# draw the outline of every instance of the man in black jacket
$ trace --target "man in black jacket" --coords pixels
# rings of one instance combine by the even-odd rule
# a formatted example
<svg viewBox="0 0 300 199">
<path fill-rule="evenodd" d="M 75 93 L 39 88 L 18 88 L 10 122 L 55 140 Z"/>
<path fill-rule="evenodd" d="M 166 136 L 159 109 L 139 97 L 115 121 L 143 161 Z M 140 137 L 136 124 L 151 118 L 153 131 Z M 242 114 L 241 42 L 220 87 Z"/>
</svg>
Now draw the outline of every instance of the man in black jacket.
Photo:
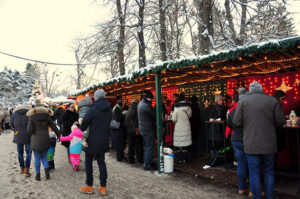
<svg viewBox="0 0 300 199">
<path fill-rule="evenodd" d="M 100 194 L 104 195 L 107 193 L 106 189 L 107 173 L 105 161 L 105 153 L 109 151 L 109 140 L 108 138 L 110 130 L 110 124 L 112 117 L 112 113 L 109 101 L 105 99 L 105 93 L 103 89 L 101 89 L 96 91 L 94 95 L 95 101 L 93 105 L 89 110 L 85 116 L 83 120 L 82 126 L 79 128 L 84 132 L 89 126 L 89 136 L 87 139 L 88 146 L 85 151 L 85 160 L 86 182 L 87 186 L 79 188 L 81 192 L 90 194 L 94 192 L 93 187 L 93 170 L 92 163 L 94 158 L 96 159 L 99 167 L 100 173 L 100 187 L 97 189 Z"/>
<path fill-rule="evenodd" d="M 144 165 L 144 169 L 146 170 L 150 170 L 154 168 L 151 166 L 151 162 L 154 149 L 154 138 L 156 125 L 155 124 L 155 112 L 153 108 L 152 107 L 152 99 L 154 98 L 153 94 L 150 91 L 146 90 L 144 91 L 145 95 L 142 100 L 138 105 L 138 126 L 141 134 L 145 142 L 145 146 Z"/>
</svg>

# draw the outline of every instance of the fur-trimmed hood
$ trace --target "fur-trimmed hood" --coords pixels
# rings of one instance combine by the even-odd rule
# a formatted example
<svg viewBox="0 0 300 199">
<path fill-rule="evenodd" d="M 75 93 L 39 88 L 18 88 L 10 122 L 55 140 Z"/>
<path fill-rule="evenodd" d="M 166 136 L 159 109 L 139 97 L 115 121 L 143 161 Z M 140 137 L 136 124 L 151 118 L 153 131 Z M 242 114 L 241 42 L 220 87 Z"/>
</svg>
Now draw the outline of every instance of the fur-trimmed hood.
<svg viewBox="0 0 300 199">
<path fill-rule="evenodd" d="M 50 115 L 48 116 L 53 116 L 54 114 L 52 110 L 48 108 L 41 107 L 38 107 L 34 108 L 29 111 L 28 111 L 26 115 L 29 117 L 30 117 L 37 114 L 44 113 Z"/>
<path fill-rule="evenodd" d="M 16 107 L 15 107 L 13 111 L 13 113 L 19 110 L 25 109 L 23 110 L 28 110 L 32 109 L 32 106 L 30 105 L 20 105 Z"/>
</svg>

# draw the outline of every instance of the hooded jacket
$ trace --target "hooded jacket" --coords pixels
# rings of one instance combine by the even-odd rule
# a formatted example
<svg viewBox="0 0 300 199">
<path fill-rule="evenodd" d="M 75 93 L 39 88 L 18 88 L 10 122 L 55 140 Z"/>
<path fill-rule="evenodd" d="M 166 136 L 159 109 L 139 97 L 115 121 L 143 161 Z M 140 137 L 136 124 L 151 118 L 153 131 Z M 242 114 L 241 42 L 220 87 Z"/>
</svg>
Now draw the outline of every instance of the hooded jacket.
<svg viewBox="0 0 300 199">
<path fill-rule="evenodd" d="M 42 152 L 48 150 L 50 146 L 49 126 L 55 133 L 59 138 L 61 134 L 54 123 L 50 117 L 51 116 L 53 116 L 53 111 L 48 108 L 40 107 L 36 107 L 27 112 L 27 114 L 26 114 L 29 118 L 27 129 L 27 133 L 31 134 L 31 140 L 30 144 L 32 152 L 33 151 Z"/>
<path fill-rule="evenodd" d="M 31 106 L 29 105 L 20 105 L 15 108 L 12 115 L 10 119 L 10 125 L 13 129 L 14 133 L 14 137 L 13 142 L 17 143 L 18 144 L 26 144 L 30 143 L 30 139 L 31 135 L 27 132 L 28 118 L 29 117 L 25 114 L 31 109 Z"/>
<path fill-rule="evenodd" d="M 81 143 L 82 139 L 82 135 L 83 133 L 79 128 L 75 128 L 71 133 L 69 136 L 64 137 L 60 137 L 60 140 L 63 141 L 70 141 L 70 153 L 73 154 L 80 154 L 82 149 L 82 145 Z"/>
<path fill-rule="evenodd" d="M 277 149 L 276 138 L 276 134 L 275 127 L 282 127 L 285 123 L 285 119 L 284 115 L 276 98 L 269 96 L 263 92 L 262 87 L 258 82 L 253 82 L 250 86 L 250 91 L 243 99 L 239 101 L 233 120 L 233 124 L 243 128 L 243 139 L 244 149 L 245 153 L 250 154 L 272 154 L 276 153 Z"/>
<path fill-rule="evenodd" d="M 174 111 L 172 115 L 172 121 L 175 122 L 175 127 L 174 131 L 173 144 L 176 147 L 184 147 L 189 146 L 192 144 L 191 127 L 189 119 L 192 115 L 190 104 L 184 101 L 181 101 L 175 104 L 175 106 Z"/>
<path fill-rule="evenodd" d="M 112 119 L 112 114 L 111 107 L 109 101 L 104 98 L 101 98 L 94 102 L 94 103 L 85 116 L 82 124 L 80 127 L 81 131 L 85 131 L 88 127 L 90 132 L 89 137 L 87 139 L 88 147 L 84 150 L 88 153 L 92 153 L 97 154 L 104 153 L 109 151 L 109 143 L 110 123 Z"/>
<path fill-rule="evenodd" d="M 79 112 L 79 118 L 84 118 L 85 115 L 88 111 L 92 105 L 93 103 L 92 99 L 88 96 L 84 98 L 77 104 Z"/>
</svg>

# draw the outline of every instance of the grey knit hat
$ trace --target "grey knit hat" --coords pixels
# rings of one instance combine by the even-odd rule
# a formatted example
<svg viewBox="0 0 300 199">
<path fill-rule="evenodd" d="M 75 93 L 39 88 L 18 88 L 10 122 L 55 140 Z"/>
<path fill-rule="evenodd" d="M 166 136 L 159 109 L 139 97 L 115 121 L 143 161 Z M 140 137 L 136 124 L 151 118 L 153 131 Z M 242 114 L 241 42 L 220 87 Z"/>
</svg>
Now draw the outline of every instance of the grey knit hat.
<svg viewBox="0 0 300 199">
<path fill-rule="evenodd" d="M 95 101 L 96 101 L 101 98 L 104 98 L 105 96 L 106 95 L 104 90 L 102 89 L 98 89 L 100 90 L 96 90 L 94 94 L 94 97 Z"/>
<path fill-rule="evenodd" d="M 238 89 L 239 97 L 240 100 L 244 98 L 248 93 L 248 90 L 246 88 L 242 87 Z"/>
<path fill-rule="evenodd" d="M 42 107 L 43 106 L 40 99 L 35 99 L 33 104 L 35 108 L 36 107 Z"/>
<path fill-rule="evenodd" d="M 217 94 L 216 96 L 215 94 L 215 102 L 220 101 L 218 100 L 223 100 L 224 99 L 222 95 Z"/>
<path fill-rule="evenodd" d="M 250 92 L 261 91 L 262 92 L 263 91 L 263 87 L 262 86 L 259 82 L 255 81 L 251 83 L 249 87 Z"/>
</svg>

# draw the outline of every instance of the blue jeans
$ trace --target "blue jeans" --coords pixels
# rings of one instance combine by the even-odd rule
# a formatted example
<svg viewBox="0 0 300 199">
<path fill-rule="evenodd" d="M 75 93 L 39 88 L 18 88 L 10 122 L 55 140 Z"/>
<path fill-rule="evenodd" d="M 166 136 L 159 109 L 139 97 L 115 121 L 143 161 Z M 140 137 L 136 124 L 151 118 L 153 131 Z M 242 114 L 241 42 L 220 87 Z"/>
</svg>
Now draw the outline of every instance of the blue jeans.
<svg viewBox="0 0 300 199">
<path fill-rule="evenodd" d="M 30 167 L 31 157 L 32 154 L 30 150 L 30 144 L 17 144 L 18 157 L 19 163 L 21 168 L 26 168 L 24 167 L 28 168 Z M 26 157 L 26 161 L 24 166 L 24 147 L 25 145 Z"/>
<path fill-rule="evenodd" d="M 236 157 L 238 162 L 237 173 L 239 185 L 239 190 L 246 190 L 247 188 L 246 182 L 247 176 L 247 172 L 248 166 L 246 154 L 245 155 L 244 150 L 243 143 L 241 142 L 232 142 L 232 146 L 234 151 L 234 153 Z"/>
<path fill-rule="evenodd" d="M 35 166 L 36 174 L 39 174 L 40 172 L 41 161 L 42 161 L 44 168 L 47 169 L 48 167 L 48 163 L 47 152 L 49 151 L 45 150 L 47 151 L 39 152 L 34 151 L 35 162 Z"/>
<path fill-rule="evenodd" d="M 150 162 L 151 164 L 154 148 L 154 132 L 140 132 L 140 133 L 142 136 L 145 142 L 145 147 L 144 164 L 144 168 L 150 168 Z"/>
<path fill-rule="evenodd" d="M 261 188 L 260 177 L 261 165 L 264 177 L 265 194 L 265 198 L 269 199 L 273 199 L 275 195 L 274 190 L 275 177 L 274 176 L 274 170 L 275 156 L 274 154 L 270 155 L 255 155 L 247 154 L 247 157 L 250 175 L 250 186 L 253 193 L 253 199 L 260 199 L 261 197 Z"/>
<path fill-rule="evenodd" d="M 103 153 L 98 154 L 90 153 L 85 152 L 85 164 L 86 180 L 86 184 L 89 186 L 93 186 L 93 161 L 94 157 L 96 158 L 100 173 L 100 177 L 99 175 L 100 181 L 100 185 L 104 187 L 106 186 L 107 178 L 107 172 L 105 160 L 105 154 Z"/>
</svg>

